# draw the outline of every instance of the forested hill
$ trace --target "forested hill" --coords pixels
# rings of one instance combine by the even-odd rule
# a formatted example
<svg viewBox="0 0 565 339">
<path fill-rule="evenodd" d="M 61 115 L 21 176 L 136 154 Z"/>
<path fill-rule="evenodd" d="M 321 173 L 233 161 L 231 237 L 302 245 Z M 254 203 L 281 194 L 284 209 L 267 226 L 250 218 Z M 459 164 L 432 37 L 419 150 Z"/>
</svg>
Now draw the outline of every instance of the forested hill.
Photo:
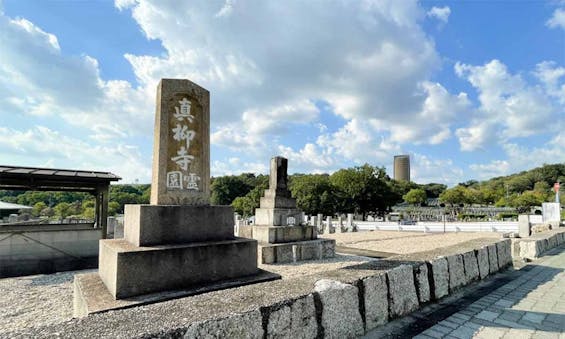
<svg viewBox="0 0 565 339">
<path fill-rule="evenodd" d="M 554 193 L 552 189 L 554 182 L 565 182 L 565 163 L 558 164 L 546 164 L 540 167 L 507 176 L 497 177 L 481 182 L 474 180 L 467 181 L 447 190 L 440 195 L 440 200 L 446 203 L 453 204 L 476 204 L 487 205 L 494 204 L 498 206 L 508 206 L 518 208 L 526 208 L 532 206 L 538 206 L 543 202 L 554 200 Z"/>
</svg>

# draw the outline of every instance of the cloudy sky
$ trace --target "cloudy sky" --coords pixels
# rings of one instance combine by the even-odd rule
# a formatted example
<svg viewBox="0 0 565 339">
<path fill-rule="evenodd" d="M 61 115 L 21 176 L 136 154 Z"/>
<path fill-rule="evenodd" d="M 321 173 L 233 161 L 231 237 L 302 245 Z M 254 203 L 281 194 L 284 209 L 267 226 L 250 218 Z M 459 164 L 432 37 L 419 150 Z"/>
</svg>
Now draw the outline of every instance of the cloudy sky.
<svg viewBox="0 0 565 339">
<path fill-rule="evenodd" d="M 155 91 L 159 78 L 188 78 L 211 91 L 211 175 L 237 174 L 243 172 L 266 173 L 270 156 L 281 155 L 289 158 L 289 172 L 328 172 L 365 163 L 386 167 L 390 176 L 394 154 L 411 154 L 413 180 L 420 183 L 439 182 L 450 185 L 470 179 L 484 179 L 565 160 L 565 1 L 364 1 L 164 0 L 0 0 L 0 164 L 112 171 L 123 177 L 122 183 L 150 182 L 151 169 Z"/>
</svg>

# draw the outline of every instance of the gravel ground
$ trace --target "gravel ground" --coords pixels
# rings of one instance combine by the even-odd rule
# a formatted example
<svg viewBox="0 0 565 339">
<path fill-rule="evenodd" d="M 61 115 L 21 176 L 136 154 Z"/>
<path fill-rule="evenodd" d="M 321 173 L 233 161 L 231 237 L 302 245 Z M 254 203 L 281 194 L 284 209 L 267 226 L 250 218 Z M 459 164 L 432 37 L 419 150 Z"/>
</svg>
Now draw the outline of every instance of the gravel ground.
<svg viewBox="0 0 565 339">
<path fill-rule="evenodd" d="M 61 323 L 72 317 L 72 283 L 74 274 L 92 272 L 93 270 L 63 272 L 52 274 L 0 279 L 0 334 L 22 328 L 39 328 L 46 325 Z M 337 244 L 349 247 L 401 254 L 405 254 L 424 251 L 446 246 L 450 246 L 470 240 L 484 237 L 500 238 L 500 234 L 492 233 L 467 233 L 425 234 L 418 232 L 373 231 L 367 232 L 336 234 L 329 235 L 323 237 L 336 239 Z M 332 270 L 347 266 L 359 264 L 373 259 L 362 257 L 337 254 L 335 258 L 290 264 L 266 265 L 259 265 L 262 269 L 280 274 L 285 279 L 289 279 L 319 272 Z"/>
<path fill-rule="evenodd" d="M 92 272 L 93 270 L 63 272 L 52 274 L 0 279 L 0 333 L 26 327 L 38 327 L 62 322 L 72 317 L 72 283 L 74 274 Z"/>
<path fill-rule="evenodd" d="M 478 238 L 491 238 L 496 239 L 501 237 L 500 233 L 486 232 L 469 232 L 447 233 L 397 232 L 399 231 L 373 231 L 369 232 L 363 232 L 322 235 L 323 238 L 335 239 L 337 244 L 343 246 L 376 251 L 400 254 L 407 254 L 421 252 L 454 245 Z"/>
</svg>

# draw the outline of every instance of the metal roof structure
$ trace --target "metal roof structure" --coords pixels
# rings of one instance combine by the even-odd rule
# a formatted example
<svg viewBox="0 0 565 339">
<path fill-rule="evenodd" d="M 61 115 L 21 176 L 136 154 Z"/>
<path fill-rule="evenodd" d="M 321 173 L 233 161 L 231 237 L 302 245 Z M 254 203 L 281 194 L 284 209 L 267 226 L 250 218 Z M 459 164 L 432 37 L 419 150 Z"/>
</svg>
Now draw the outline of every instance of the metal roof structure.
<svg viewBox="0 0 565 339">
<path fill-rule="evenodd" d="M 30 167 L 8 166 L 0 165 L 0 189 L 10 190 L 53 191 L 63 191 L 86 192 L 93 194 L 96 200 L 95 215 L 95 226 L 102 229 L 102 237 L 105 238 L 107 231 L 107 222 L 109 191 L 109 186 L 111 181 L 119 181 L 121 178 L 109 172 L 88 171 L 82 170 L 56 169 Z"/>
<path fill-rule="evenodd" d="M 19 190 L 38 190 L 75 191 L 96 192 L 100 186 L 108 185 L 112 181 L 119 181 L 121 178 L 109 172 L 61 169 L 11 166 L 0 165 L 0 189 Z"/>
</svg>

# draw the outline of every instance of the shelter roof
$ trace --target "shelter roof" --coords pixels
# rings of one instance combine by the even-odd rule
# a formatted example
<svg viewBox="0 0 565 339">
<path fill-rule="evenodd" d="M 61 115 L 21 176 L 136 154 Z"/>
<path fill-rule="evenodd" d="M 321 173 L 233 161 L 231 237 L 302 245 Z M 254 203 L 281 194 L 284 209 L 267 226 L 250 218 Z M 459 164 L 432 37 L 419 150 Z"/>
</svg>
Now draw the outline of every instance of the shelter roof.
<svg viewBox="0 0 565 339">
<path fill-rule="evenodd" d="M 107 185 L 112 181 L 119 181 L 121 178 L 109 172 L 81 170 L 57 169 L 0 165 L 0 189 L 27 190 L 80 191 L 95 191 L 101 186 Z"/>
</svg>

